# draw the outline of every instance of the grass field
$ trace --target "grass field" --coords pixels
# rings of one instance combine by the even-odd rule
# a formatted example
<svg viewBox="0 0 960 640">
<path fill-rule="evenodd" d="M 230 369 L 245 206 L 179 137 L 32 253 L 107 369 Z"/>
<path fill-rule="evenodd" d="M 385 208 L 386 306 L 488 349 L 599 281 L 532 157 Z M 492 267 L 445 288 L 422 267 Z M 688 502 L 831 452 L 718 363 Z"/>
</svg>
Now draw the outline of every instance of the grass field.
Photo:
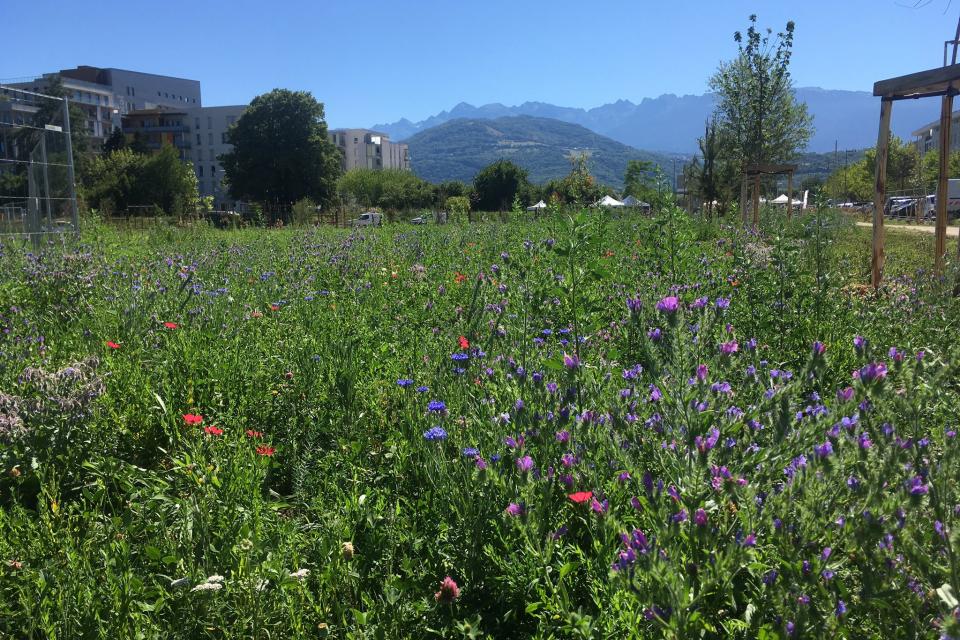
<svg viewBox="0 0 960 640">
<path fill-rule="evenodd" d="M 53 243 L 39 251 L 5 244 L 0 265 L 0 638 L 334 638 L 960 637 L 955 587 L 960 587 L 957 333 L 960 308 L 948 278 L 930 274 L 933 236 L 889 234 L 886 287 L 868 291 L 869 232 L 832 213 L 770 222 L 758 233 L 692 220 L 670 208 L 656 218 L 550 217 L 533 222 L 346 230 L 329 229 L 219 231 L 205 227 L 121 231 L 90 223 L 79 242 Z"/>
</svg>

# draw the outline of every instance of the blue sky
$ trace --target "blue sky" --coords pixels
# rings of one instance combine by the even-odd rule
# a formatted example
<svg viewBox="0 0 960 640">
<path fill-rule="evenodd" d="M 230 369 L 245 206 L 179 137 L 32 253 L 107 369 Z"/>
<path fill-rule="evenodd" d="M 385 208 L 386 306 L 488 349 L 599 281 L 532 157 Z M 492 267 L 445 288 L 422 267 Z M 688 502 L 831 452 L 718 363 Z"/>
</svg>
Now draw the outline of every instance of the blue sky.
<svg viewBox="0 0 960 640">
<path fill-rule="evenodd" d="M 200 79 L 205 105 L 246 103 L 256 95 L 276 87 L 308 90 L 326 104 L 328 122 L 334 126 L 367 126 L 406 117 L 416 121 L 461 102 L 517 104 L 529 100 L 586 108 L 623 98 L 635 101 L 665 93 L 700 94 L 719 62 L 736 54 L 733 31 L 746 28 L 749 13 L 758 13 L 762 25 L 780 29 L 789 18 L 798 23 L 792 71 L 797 86 L 869 90 L 875 80 L 942 65 L 942 42 L 953 36 L 960 7 L 959 0 L 930 0 L 926 7 L 912 8 L 916 0 L 679 0 L 659 1 L 485 0 L 479 3 L 450 0 L 279 0 L 167 1 L 159 3 L 106 0 L 77 4 L 40 0 L 21 2 L 0 0 L 0 20 L 4 25 L 5 55 L 0 56 L 0 82 L 82 64 L 109 66 Z M 883 47 L 874 46 L 878 33 Z"/>
</svg>

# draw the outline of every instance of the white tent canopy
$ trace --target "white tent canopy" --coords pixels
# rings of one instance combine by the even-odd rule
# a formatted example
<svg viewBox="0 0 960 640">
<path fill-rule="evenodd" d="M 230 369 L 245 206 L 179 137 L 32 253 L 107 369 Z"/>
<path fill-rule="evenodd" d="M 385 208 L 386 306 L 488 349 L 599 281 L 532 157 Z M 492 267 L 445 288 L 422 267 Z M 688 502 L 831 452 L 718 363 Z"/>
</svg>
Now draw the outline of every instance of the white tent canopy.
<svg viewBox="0 0 960 640">
<path fill-rule="evenodd" d="M 622 201 L 623 205 L 629 207 L 650 208 L 650 204 L 640 200 L 633 196 L 629 195 Z"/>
<path fill-rule="evenodd" d="M 606 194 L 603 198 L 596 202 L 594 206 L 601 207 L 623 207 L 624 203 Z"/>
<path fill-rule="evenodd" d="M 775 199 L 770 202 L 773 204 L 782 205 L 786 205 L 790 200 L 786 194 L 782 194 Z M 792 204 L 794 207 L 799 206 L 803 206 L 805 201 L 797 199 L 792 200 Z"/>
<path fill-rule="evenodd" d="M 543 200 L 541 200 L 536 203 L 526 208 L 527 211 L 535 211 L 547 208 L 547 206 Z"/>
</svg>

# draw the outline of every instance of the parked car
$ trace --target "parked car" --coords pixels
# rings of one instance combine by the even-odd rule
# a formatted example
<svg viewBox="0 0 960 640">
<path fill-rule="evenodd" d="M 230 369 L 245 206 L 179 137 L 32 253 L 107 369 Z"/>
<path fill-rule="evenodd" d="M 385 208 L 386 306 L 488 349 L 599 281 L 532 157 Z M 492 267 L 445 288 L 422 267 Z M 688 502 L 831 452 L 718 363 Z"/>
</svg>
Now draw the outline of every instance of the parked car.
<svg viewBox="0 0 960 640">
<path fill-rule="evenodd" d="M 350 221 L 350 225 L 353 227 L 370 226 L 380 226 L 382 223 L 382 214 L 380 213 L 371 211 L 362 214 L 357 218 Z"/>
<path fill-rule="evenodd" d="M 419 225 L 428 224 L 431 220 L 431 216 L 427 215 L 423 215 L 410 219 L 411 224 Z"/>
</svg>

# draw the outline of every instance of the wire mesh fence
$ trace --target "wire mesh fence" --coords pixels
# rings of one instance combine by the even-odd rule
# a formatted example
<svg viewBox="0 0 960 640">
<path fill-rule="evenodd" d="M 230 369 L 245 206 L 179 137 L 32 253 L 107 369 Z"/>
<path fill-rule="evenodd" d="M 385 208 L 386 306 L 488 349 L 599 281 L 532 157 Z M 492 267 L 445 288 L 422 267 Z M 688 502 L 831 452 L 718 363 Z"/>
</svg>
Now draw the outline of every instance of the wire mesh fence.
<svg viewBox="0 0 960 640">
<path fill-rule="evenodd" d="M 64 98 L 40 94 L 16 87 L 0 85 L 0 236 L 26 236 L 38 241 L 45 235 L 79 231 L 79 224 L 75 185 L 74 163 L 68 101 Z"/>
</svg>

